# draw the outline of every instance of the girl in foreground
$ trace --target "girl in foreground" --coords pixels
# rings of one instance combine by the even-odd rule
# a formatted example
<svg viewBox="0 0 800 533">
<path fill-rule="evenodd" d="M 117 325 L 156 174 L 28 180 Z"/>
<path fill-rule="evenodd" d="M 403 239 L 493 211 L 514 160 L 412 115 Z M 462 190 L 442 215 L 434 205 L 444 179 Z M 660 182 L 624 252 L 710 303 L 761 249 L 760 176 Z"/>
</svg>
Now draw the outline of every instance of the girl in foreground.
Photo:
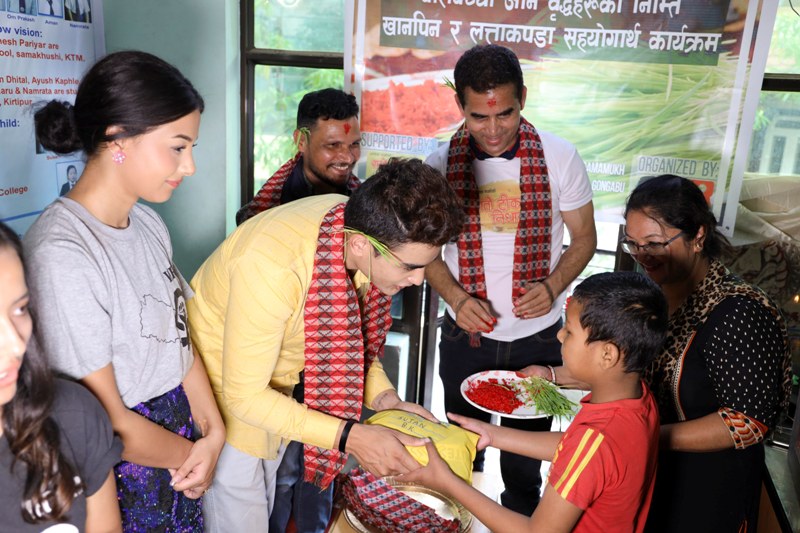
<svg viewBox="0 0 800 533">
<path fill-rule="evenodd" d="M 33 329 L 19 239 L 8 227 L 0 223 L 0 416 L 0 514 L 3 518 L 3 527 L 16 532 L 40 532 L 59 522 L 60 532 L 113 532 L 121 530 L 112 467 L 120 459 L 121 443 L 114 437 L 107 415 L 94 397 L 82 387 L 74 383 L 53 378 L 44 360 L 35 352 L 25 354 Z"/>
<path fill-rule="evenodd" d="M 224 428 L 201 360 L 194 356 L 187 327 L 186 301 L 193 293 L 173 263 L 170 238 L 163 220 L 152 210 L 137 201 L 166 202 L 185 177 L 195 173 L 192 149 L 197 139 L 203 100 L 191 84 L 177 69 L 157 57 L 141 52 L 121 52 L 108 55 L 92 67 L 80 83 L 74 106 L 53 100 L 35 114 L 37 138 L 44 148 L 62 154 L 83 150 L 88 162 L 73 190 L 47 207 L 25 236 L 33 302 L 47 302 L 42 308 L 40 331 L 44 348 L 55 368 L 85 384 L 103 404 L 124 444 L 123 461 L 115 467 L 123 524 L 126 530 L 202 531 L 200 497 L 211 483 L 217 459 L 224 442 Z"/>
</svg>

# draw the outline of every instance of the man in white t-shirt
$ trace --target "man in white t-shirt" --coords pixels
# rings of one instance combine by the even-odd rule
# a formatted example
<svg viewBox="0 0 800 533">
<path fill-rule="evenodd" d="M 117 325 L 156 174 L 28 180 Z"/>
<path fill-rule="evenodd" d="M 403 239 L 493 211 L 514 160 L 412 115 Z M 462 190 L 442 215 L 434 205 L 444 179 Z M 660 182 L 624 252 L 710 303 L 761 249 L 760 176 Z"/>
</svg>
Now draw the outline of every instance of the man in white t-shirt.
<svg viewBox="0 0 800 533">
<path fill-rule="evenodd" d="M 560 344 L 557 338 L 566 290 L 588 263 L 596 249 L 596 231 L 593 216 L 592 192 L 584 164 L 573 145 L 555 135 L 538 131 L 520 115 L 527 95 L 518 58 L 510 49 L 495 45 L 478 45 L 464 53 L 455 66 L 456 99 L 465 121 L 450 141 L 428 157 L 427 163 L 442 171 L 463 201 L 468 221 L 457 241 L 446 246 L 443 257 L 426 267 L 426 278 L 447 304 L 441 333 L 439 374 L 444 384 L 445 410 L 488 421 L 490 415 L 469 405 L 461 396 L 459 386 L 468 375 L 485 370 L 521 370 L 530 365 L 561 365 Z M 501 471 L 505 487 L 500 503 L 513 510 L 530 515 L 538 504 L 541 482 L 540 461 L 505 452 L 501 454 Z M 549 431 L 551 419 L 519 420 L 503 417 L 502 425 L 521 429 Z M 570 234 L 570 246 L 562 253 L 564 226 Z M 481 453 L 474 464 L 475 470 L 483 470 L 483 457 Z"/>
</svg>

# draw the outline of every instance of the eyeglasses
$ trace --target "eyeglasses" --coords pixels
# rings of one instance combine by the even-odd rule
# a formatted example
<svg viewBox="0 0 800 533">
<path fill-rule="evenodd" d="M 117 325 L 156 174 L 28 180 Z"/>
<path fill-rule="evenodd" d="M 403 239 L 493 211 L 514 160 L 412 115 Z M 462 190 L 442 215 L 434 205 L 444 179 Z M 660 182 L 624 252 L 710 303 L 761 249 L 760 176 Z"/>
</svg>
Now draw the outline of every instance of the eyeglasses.
<svg viewBox="0 0 800 533">
<path fill-rule="evenodd" d="M 629 240 L 620 240 L 620 246 L 624 252 L 632 255 L 643 254 L 654 256 L 665 255 L 667 246 L 678 238 L 684 234 L 680 232 L 666 241 L 662 242 L 651 242 L 641 245 Z"/>
</svg>

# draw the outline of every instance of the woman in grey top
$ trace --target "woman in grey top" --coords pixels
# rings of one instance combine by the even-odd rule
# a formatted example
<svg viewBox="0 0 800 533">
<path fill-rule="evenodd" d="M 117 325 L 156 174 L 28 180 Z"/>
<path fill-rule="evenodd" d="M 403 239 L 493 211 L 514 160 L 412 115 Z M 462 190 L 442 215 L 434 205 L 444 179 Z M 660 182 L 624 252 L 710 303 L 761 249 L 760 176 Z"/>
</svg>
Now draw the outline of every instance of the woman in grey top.
<svg viewBox="0 0 800 533">
<path fill-rule="evenodd" d="M 195 172 L 192 150 L 197 137 L 203 100 L 191 84 L 177 69 L 155 56 L 141 52 L 120 52 L 108 55 L 92 67 L 80 83 L 74 105 L 51 100 L 35 114 L 37 140 L 47 149 L 61 154 L 83 150 L 88 161 L 73 190 L 47 207 L 25 236 L 33 302 L 42 301 L 40 331 L 45 351 L 57 370 L 84 383 L 100 399 L 124 444 L 123 461 L 115 468 L 123 523 L 126 530 L 202 530 L 200 497 L 209 486 L 224 439 L 224 428 L 201 360 L 193 354 L 186 319 L 186 301 L 193 293 L 173 263 L 171 243 L 164 221 L 151 209 L 137 202 L 141 199 L 157 203 L 167 201 L 184 178 Z"/>
</svg>

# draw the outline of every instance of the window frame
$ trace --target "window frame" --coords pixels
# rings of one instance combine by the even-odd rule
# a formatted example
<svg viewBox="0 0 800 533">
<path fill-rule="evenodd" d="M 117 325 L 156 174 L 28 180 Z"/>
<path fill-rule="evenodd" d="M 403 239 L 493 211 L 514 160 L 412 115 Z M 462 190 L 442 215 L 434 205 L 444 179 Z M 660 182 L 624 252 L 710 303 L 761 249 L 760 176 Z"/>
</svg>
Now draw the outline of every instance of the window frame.
<svg viewBox="0 0 800 533">
<path fill-rule="evenodd" d="M 344 53 L 313 51 L 290 51 L 277 49 L 259 48 L 255 46 L 255 0 L 243 0 L 240 4 L 240 33 L 241 81 L 240 112 L 241 116 L 240 161 L 241 169 L 240 184 L 241 206 L 251 201 L 255 194 L 255 160 L 254 156 L 255 140 L 255 70 L 257 66 L 274 66 L 340 70 L 344 69 Z"/>
<path fill-rule="evenodd" d="M 344 70 L 344 53 L 313 51 L 289 51 L 277 49 L 259 48 L 255 47 L 255 0 L 243 0 L 240 4 L 241 101 L 241 138 L 240 142 L 241 152 L 240 156 L 241 174 L 241 204 L 244 205 L 252 200 L 255 193 L 254 158 L 255 136 L 254 128 L 255 70 L 257 66 L 277 66 L 307 68 Z M 800 74 L 778 73 L 765 73 L 761 88 L 761 92 L 800 92 Z M 617 254 L 622 253 L 618 247 Z"/>
<path fill-rule="evenodd" d="M 255 161 L 254 157 L 255 139 L 255 109 L 255 70 L 257 66 L 274 66 L 344 70 L 344 53 L 315 51 L 289 51 L 277 49 L 259 48 L 255 47 L 255 0 L 245 0 L 240 3 L 240 16 L 241 88 L 241 151 L 240 158 L 241 170 L 240 185 L 242 206 L 253 199 L 255 192 Z M 800 74 L 766 72 L 763 77 L 761 92 L 800 92 Z M 616 252 L 618 265 L 625 270 L 633 266 L 618 245 Z"/>
</svg>

